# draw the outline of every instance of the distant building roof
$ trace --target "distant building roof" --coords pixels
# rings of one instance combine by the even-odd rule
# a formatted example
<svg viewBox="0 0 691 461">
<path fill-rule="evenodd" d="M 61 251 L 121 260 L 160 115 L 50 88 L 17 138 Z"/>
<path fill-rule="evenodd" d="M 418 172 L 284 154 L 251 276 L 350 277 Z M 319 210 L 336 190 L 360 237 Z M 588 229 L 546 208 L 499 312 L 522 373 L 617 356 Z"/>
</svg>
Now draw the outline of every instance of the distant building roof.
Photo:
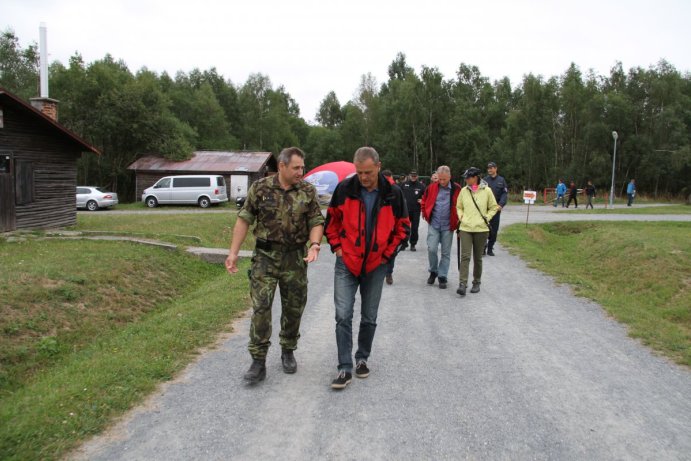
<svg viewBox="0 0 691 461">
<path fill-rule="evenodd" d="M 17 96 L 0 87 L 0 103 L 7 105 L 30 114 L 36 119 L 38 123 L 42 123 L 51 127 L 58 135 L 69 139 L 84 151 L 89 151 L 97 154 L 101 154 L 95 147 L 89 144 L 74 133 L 56 121 L 39 111 Z"/>
<path fill-rule="evenodd" d="M 231 152 L 209 151 L 196 151 L 190 160 L 176 161 L 154 156 L 145 156 L 132 163 L 127 169 L 139 171 L 174 172 L 215 172 L 219 173 L 238 172 L 258 173 L 266 165 L 269 171 L 276 171 L 277 167 L 276 160 L 270 152 Z"/>
</svg>

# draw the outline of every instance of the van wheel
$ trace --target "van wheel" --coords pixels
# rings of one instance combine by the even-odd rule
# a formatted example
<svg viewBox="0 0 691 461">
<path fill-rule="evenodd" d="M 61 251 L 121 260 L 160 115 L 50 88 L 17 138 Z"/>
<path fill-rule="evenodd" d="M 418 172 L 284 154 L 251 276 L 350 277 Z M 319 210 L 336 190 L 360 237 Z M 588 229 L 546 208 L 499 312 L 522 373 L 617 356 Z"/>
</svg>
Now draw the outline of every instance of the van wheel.
<svg viewBox="0 0 691 461">
<path fill-rule="evenodd" d="M 205 197 L 201 197 L 198 201 L 199 206 L 202 208 L 207 208 L 209 207 L 211 203 L 209 198 Z"/>
<path fill-rule="evenodd" d="M 100 208 L 99 207 L 96 201 L 92 200 L 91 200 L 87 202 L 86 207 L 89 211 L 96 211 Z"/>
<path fill-rule="evenodd" d="M 148 208 L 155 208 L 158 204 L 158 203 L 155 197 L 148 197 L 145 202 Z"/>
</svg>

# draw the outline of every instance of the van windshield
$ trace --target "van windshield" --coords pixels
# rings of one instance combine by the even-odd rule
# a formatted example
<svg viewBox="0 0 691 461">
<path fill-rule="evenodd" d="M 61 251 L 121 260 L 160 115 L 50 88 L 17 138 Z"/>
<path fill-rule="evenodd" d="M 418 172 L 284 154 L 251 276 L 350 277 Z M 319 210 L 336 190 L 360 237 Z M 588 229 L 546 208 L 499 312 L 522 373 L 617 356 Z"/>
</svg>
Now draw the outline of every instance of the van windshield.
<svg viewBox="0 0 691 461">
<path fill-rule="evenodd" d="M 161 180 L 153 187 L 158 188 L 166 188 L 170 187 L 171 178 L 165 178 Z"/>
</svg>

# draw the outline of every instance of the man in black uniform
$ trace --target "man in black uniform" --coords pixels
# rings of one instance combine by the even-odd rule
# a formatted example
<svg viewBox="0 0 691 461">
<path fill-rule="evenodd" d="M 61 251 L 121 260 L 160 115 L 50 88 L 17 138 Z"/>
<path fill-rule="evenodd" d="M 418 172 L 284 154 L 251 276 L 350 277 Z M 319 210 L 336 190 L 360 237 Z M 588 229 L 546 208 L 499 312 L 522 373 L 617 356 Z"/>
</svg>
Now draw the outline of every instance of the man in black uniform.
<svg viewBox="0 0 691 461">
<path fill-rule="evenodd" d="M 418 180 L 418 175 L 416 171 L 412 170 L 409 175 L 409 179 L 400 185 L 401 189 L 402 189 L 411 222 L 410 251 L 416 251 L 416 245 L 418 241 L 418 230 L 420 219 L 421 208 L 420 207 L 420 202 L 425 189 L 425 184 Z"/>
<path fill-rule="evenodd" d="M 487 167 L 488 169 L 488 175 L 483 179 L 491 188 L 495 197 L 496 201 L 499 206 L 499 210 L 490 221 L 490 231 L 484 254 L 491 256 L 494 256 L 493 248 L 497 238 L 501 211 L 506 204 L 508 199 L 508 186 L 505 179 L 497 174 L 497 166 L 495 162 L 490 162 Z"/>
</svg>

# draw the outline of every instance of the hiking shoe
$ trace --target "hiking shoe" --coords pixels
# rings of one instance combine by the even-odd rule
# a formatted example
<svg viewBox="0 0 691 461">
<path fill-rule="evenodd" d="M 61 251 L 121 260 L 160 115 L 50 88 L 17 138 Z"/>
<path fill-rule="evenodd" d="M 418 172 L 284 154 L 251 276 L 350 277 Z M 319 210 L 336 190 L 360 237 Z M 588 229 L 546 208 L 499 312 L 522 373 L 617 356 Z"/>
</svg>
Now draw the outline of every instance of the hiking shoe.
<svg viewBox="0 0 691 461">
<path fill-rule="evenodd" d="M 470 291 L 472 293 L 476 293 L 480 292 L 480 283 L 478 282 L 473 282 L 472 287 Z"/>
<path fill-rule="evenodd" d="M 483 255 L 483 256 L 487 254 L 487 247 L 484 247 L 482 255 Z"/>
<path fill-rule="evenodd" d="M 464 283 L 460 283 L 458 288 L 456 292 L 460 295 L 463 296 L 467 295 L 466 294 L 466 286 Z"/>
<path fill-rule="evenodd" d="M 386 275 L 386 283 L 389 285 L 393 284 L 393 280 L 392 275 Z"/>
<path fill-rule="evenodd" d="M 447 278 L 445 277 L 439 277 L 439 288 L 442 289 L 446 289 L 447 287 Z"/>
<path fill-rule="evenodd" d="M 282 364 L 284 372 L 288 374 L 294 374 L 297 370 L 297 364 L 292 350 L 283 350 L 281 356 Z"/>
<path fill-rule="evenodd" d="M 410 251 L 413 252 L 417 251 L 416 250 L 416 246 L 415 245 L 411 245 L 410 247 Z"/>
<path fill-rule="evenodd" d="M 495 256 L 495 255 L 492 249 L 488 249 L 486 254 L 489 256 Z"/>
<path fill-rule="evenodd" d="M 435 272 L 430 272 L 430 274 L 427 280 L 427 284 L 429 285 L 433 285 L 437 277 L 437 273 Z"/>
<path fill-rule="evenodd" d="M 352 375 L 350 372 L 340 371 L 336 378 L 332 381 L 331 386 L 332 389 L 344 389 L 352 380 Z"/>
<path fill-rule="evenodd" d="M 362 360 L 358 361 L 356 366 L 355 373 L 356 377 L 361 378 L 367 378 L 369 375 L 370 370 L 367 366 L 366 361 Z"/>
<path fill-rule="evenodd" d="M 265 379 L 266 373 L 265 360 L 254 359 L 248 371 L 244 375 L 244 380 L 250 384 L 255 384 Z"/>
</svg>

